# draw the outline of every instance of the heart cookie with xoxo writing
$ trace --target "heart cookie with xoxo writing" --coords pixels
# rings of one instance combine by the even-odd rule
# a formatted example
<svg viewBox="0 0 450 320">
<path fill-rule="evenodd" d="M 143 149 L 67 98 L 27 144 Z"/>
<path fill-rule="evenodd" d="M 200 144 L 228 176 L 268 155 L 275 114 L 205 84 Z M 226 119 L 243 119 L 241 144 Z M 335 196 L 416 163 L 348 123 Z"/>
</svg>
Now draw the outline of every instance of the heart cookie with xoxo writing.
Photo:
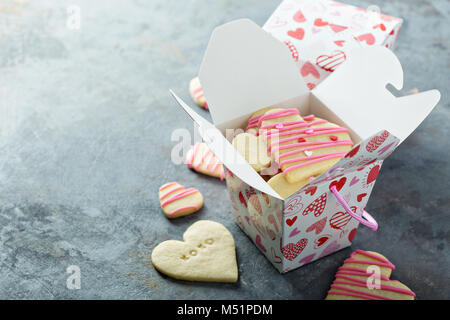
<svg viewBox="0 0 450 320">
<path fill-rule="evenodd" d="M 238 278 L 238 270 L 236 260 L 236 253 L 234 239 L 230 232 L 221 224 L 213 221 L 206 220 L 202 220 L 193 224 L 187 229 L 183 235 L 183 241 L 171 240 L 164 241 L 154 248 L 151 257 L 152 263 L 157 270 L 170 277 L 181 280 L 209 282 L 236 282 Z"/>
<path fill-rule="evenodd" d="M 203 205 L 203 196 L 197 189 L 193 188 L 187 188 L 187 189 L 183 186 L 176 182 L 170 182 L 165 184 L 159 188 L 159 198 L 161 207 L 167 218 L 175 218 L 185 216 L 193 213 L 199 210 Z"/>
</svg>

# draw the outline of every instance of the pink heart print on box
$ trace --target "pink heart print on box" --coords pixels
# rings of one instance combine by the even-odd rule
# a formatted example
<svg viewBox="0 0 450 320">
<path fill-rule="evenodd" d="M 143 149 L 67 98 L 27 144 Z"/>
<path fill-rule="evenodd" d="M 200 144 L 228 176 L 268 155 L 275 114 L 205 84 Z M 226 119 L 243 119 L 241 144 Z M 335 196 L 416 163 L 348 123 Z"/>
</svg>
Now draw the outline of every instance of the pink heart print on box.
<svg viewBox="0 0 450 320">
<path fill-rule="evenodd" d="M 382 45 L 392 49 L 396 42 L 402 23 L 402 19 L 379 13 L 375 10 L 369 10 L 338 2 L 326 0 L 317 1 L 303 0 L 284 0 L 265 24 L 263 29 L 282 42 L 286 44 L 298 66 L 304 79 L 311 90 L 337 68 L 346 61 L 348 52 L 354 47 L 364 46 Z"/>
</svg>

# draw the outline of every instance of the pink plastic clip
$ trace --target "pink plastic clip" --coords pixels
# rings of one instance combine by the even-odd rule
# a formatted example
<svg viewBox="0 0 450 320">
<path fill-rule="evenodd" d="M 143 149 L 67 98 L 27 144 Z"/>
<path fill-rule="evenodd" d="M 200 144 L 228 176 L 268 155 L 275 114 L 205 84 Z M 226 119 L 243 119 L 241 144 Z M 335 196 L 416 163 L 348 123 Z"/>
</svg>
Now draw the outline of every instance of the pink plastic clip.
<svg viewBox="0 0 450 320">
<path fill-rule="evenodd" d="M 352 211 L 342 196 L 340 195 L 335 186 L 331 186 L 330 190 L 334 195 L 338 201 L 344 208 L 348 214 L 361 223 L 375 231 L 378 229 L 378 224 L 374 218 L 368 213 L 364 210 L 363 209 L 362 216 L 358 215 Z"/>
</svg>

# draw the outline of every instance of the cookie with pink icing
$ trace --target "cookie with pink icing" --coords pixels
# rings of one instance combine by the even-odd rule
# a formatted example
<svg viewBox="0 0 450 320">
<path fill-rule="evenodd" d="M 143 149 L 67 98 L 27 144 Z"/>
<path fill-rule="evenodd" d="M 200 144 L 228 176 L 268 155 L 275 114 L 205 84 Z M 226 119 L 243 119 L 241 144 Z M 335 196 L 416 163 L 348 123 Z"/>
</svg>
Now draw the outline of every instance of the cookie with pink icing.
<svg viewBox="0 0 450 320">
<path fill-rule="evenodd" d="M 351 149 L 353 142 L 350 137 L 347 129 L 323 119 L 310 115 L 301 117 L 298 109 L 294 108 L 285 109 L 277 108 L 268 111 L 258 119 L 259 134 L 267 140 L 268 152 L 281 169 L 284 177 L 290 183 L 297 183 L 305 180 L 313 176 L 318 176 L 334 165 Z"/>
<path fill-rule="evenodd" d="M 190 82 L 189 87 L 189 92 L 192 98 L 195 102 L 198 105 L 208 110 L 208 106 L 206 102 L 206 101 L 200 81 L 198 77 L 194 77 Z"/>
<path fill-rule="evenodd" d="M 223 180 L 225 176 L 224 168 L 222 164 L 206 144 L 206 143 L 197 142 L 195 145 L 191 146 L 187 154 L 186 159 L 187 166 L 191 169 L 204 174 L 214 177 L 219 178 Z"/>
<path fill-rule="evenodd" d="M 188 215 L 193 213 L 199 210 L 203 205 L 203 197 L 201 193 L 197 189 L 193 188 L 187 188 L 187 189 L 183 186 L 176 182 L 170 182 L 165 184 L 159 188 L 159 198 L 161 207 L 167 218 L 176 218 Z"/>
<path fill-rule="evenodd" d="M 396 280 L 390 280 L 391 273 L 396 268 L 387 258 L 380 254 L 375 252 L 360 250 L 356 250 L 344 261 L 344 265 L 339 268 L 336 274 L 335 279 L 327 295 L 326 300 L 414 300 L 416 295 L 407 286 Z"/>
</svg>

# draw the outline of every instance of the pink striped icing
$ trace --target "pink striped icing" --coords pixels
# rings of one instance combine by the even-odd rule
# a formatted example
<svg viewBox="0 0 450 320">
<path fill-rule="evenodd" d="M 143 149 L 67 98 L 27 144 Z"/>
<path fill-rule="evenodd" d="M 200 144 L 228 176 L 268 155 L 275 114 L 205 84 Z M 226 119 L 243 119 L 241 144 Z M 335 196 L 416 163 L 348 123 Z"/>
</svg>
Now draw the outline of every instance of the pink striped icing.
<svg viewBox="0 0 450 320">
<path fill-rule="evenodd" d="M 160 196 L 161 207 L 163 208 L 169 204 L 181 199 L 182 199 L 199 192 L 196 188 L 191 188 L 185 189 L 185 187 L 181 185 Z M 195 209 L 195 210 L 199 209 L 197 206 L 194 205 L 190 206 L 184 206 L 176 209 L 169 213 L 170 217 L 171 216 L 181 211 L 189 209 Z M 159 190 L 160 192 L 166 189 L 171 186 L 178 185 L 178 182 L 170 182 L 160 187 Z"/>
<path fill-rule="evenodd" d="M 225 176 L 225 172 L 221 163 L 215 156 L 210 149 L 206 145 L 204 151 L 197 163 L 195 163 L 195 160 L 199 151 L 201 144 L 202 143 L 198 142 L 193 146 L 192 145 L 188 152 L 186 160 L 188 167 L 197 171 L 199 170 L 203 163 L 205 163 L 205 169 L 211 173 L 211 174 L 215 174 L 219 167 L 221 167 L 220 175 L 220 179 L 223 180 Z"/>
<path fill-rule="evenodd" d="M 327 121 L 322 119 L 314 120 L 315 116 L 312 114 L 304 117 L 299 121 L 288 121 L 275 123 L 267 125 L 261 127 L 263 121 L 271 119 L 281 118 L 293 115 L 299 114 L 298 109 L 292 108 L 263 115 L 257 120 L 260 127 L 259 134 L 263 133 L 267 140 L 273 140 L 269 143 L 268 150 L 272 157 L 275 152 L 283 150 L 295 148 L 294 150 L 278 155 L 277 161 L 281 168 L 285 165 L 303 161 L 304 162 L 293 165 L 283 169 L 283 175 L 286 175 L 290 171 L 330 159 L 340 158 L 345 156 L 345 152 L 324 153 L 319 155 L 311 155 L 303 157 L 296 157 L 291 159 L 283 160 L 281 159 L 300 153 L 307 153 L 312 150 L 339 146 L 354 145 L 351 140 L 306 141 L 305 138 L 316 136 L 329 135 L 335 133 L 347 132 L 348 130 L 342 127 L 311 127 L 320 124 L 327 123 Z M 252 120 L 252 124 L 256 122 L 256 120 Z M 279 139 L 273 139 L 275 135 Z M 286 138 L 279 138 L 287 136 Z"/>
<path fill-rule="evenodd" d="M 340 291 L 331 290 L 327 293 L 337 295 L 348 296 L 371 300 L 392 300 L 390 298 L 375 294 L 359 290 L 356 288 L 348 288 L 343 285 L 348 285 L 356 287 L 363 287 L 367 288 L 367 284 L 366 281 L 353 277 L 358 276 L 367 277 L 372 275 L 372 273 L 368 273 L 365 269 L 354 267 L 343 266 L 338 269 L 336 276 L 336 279 L 330 287 Z M 363 250 L 357 250 L 352 253 L 350 257 L 343 262 L 346 263 L 354 263 L 374 265 L 378 265 L 389 268 L 393 270 L 396 267 L 390 262 L 384 258 Z M 416 295 L 411 290 L 398 288 L 384 284 L 380 284 L 380 289 L 383 290 L 411 296 L 415 297 Z M 378 261 L 370 261 L 353 259 L 356 254 L 364 255 Z M 379 275 L 381 280 L 394 282 L 398 283 L 398 281 L 392 280 L 383 275 Z"/>
</svg>

